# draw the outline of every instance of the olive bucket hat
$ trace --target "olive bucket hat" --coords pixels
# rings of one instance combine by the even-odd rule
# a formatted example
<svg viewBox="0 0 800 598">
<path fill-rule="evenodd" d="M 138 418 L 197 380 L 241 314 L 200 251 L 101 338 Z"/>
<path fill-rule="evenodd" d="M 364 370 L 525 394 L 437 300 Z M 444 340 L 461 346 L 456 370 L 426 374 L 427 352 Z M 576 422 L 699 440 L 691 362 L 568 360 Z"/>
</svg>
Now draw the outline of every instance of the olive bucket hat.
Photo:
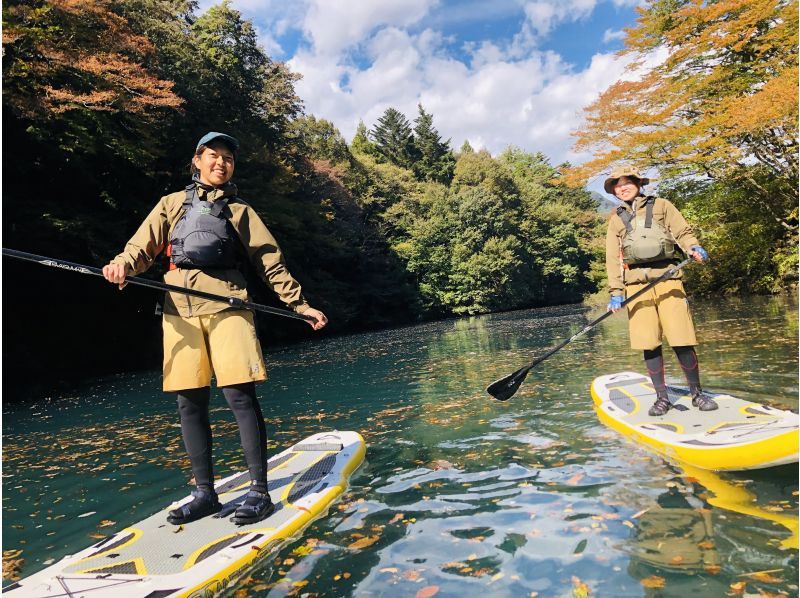
<svg viewBox="0 0 800 598">
<path fill-rule="evenodd" d="M 611 172 L 609 176 L 605 181 L 604 188 L 607 193 L 614 195 L 614 187 L 619 179 L 622 177 L 628 177 L 637 179 L 642 187 L 650 183 L 650 178 L 642 177 L 638 169 L 629 165 L 624 165 L 614 168 Z"/>
</svg>

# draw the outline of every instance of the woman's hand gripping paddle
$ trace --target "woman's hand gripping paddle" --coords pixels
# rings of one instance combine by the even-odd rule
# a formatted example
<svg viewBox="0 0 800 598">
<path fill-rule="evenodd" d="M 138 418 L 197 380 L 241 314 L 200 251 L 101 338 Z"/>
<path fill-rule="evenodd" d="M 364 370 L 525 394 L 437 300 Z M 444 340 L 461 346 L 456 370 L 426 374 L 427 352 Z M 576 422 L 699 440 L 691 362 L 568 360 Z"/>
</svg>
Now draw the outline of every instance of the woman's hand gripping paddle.
<svg viewBox="0 0 800 598">
<path fill-rule="evenodd" d="M 497 380 L 489 385 L 486 390 L 494 398 L 500 401 L 506 401 L 515 394 L 531 369 L 551 356 L 580 336 L 592 329 L 602 321 L 615 312 L 607 311 L 578 332 L 549 350 L 543 355 L 535 359 L 529 364 L 507 376 Z M 621 305 L 622 308 L 662 281 L 672 277 L 680 270 L 692 261 L 692 258 L 688 258 L 680 263 L 670 268 L 660 276 L 625 300 Z"/>
</svg>

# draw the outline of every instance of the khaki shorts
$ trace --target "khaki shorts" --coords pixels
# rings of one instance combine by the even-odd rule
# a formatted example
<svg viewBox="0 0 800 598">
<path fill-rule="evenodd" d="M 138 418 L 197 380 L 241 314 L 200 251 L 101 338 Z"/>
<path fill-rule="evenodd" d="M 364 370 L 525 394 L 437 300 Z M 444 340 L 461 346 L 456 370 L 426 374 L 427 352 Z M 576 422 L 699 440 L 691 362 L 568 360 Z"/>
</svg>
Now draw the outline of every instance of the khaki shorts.
<svg viewBox="0 0 800 598">
<path fill-rule="evenodd" d="M 681 280 L 672 279 L 660 282 L 628 305 L 630 342 L 633 349 L 646 350 L 654 349 L 662 344 L 662 339 L 665 335 L 671 346 L 694 346 L 698 344 L 685 292 Z M 626 287 L 626 296 L 631 296 L 647 284 L 633 284 Z"/>
<path fill-rule="evenodd" d="M 252 312 L 244 310 L 229 310 L 211 314 L 185 318 L 177 315 L 163 314 L 164 363 L 163 368 L 163 391 L 173 391 L 210 386 L 212 373 L 215 377 L 217 386 L 221 387 L 254 381 L 266 380 L 266 372 L 260 344 L 257 337 Z"/>
</svg>

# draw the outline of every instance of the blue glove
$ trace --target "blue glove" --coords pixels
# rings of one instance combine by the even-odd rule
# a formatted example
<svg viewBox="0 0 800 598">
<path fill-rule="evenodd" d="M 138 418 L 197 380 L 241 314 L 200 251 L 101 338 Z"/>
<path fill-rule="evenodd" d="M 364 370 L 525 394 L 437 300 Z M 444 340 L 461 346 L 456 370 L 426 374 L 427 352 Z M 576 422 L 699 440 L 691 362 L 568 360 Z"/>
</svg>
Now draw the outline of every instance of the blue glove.
<svg viewBox="0 0 800 598">
<path fill-rule="evenodd" d="M 611 296 L 610 300 L 607 306 L 607 310 L 616 312 L 622 308 L 623 298 L 622 296 Z"/>
<path fill-rule="evenodd" d="M 696 255 L 695 257 L 699 256 L 701 262 L 705 262 L 709 260 L 709 256 L 706 250 L 702 247 L 698 245 L 694 245 L 690 247 L 690 251 L 694 252 Z"/>
</svg>

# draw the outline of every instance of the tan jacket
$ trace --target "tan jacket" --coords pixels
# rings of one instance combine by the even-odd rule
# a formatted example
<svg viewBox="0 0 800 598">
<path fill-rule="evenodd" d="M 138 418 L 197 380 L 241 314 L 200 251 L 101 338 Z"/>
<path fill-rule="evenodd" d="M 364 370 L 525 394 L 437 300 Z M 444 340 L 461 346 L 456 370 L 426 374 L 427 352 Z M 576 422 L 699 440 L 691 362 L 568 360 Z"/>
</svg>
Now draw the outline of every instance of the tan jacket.
<svg viewBox="0 0 800 598">
<path fill-rule="evenodd" d="M 229 219 L 251 261 L 255 266 L 258 273 L 283 301 L 298 313 L 302 313 L 310 307 L 302 296 L 301 287 L 288 271 L 280 249 L 275 239 L 252 207 L 237 199 L 227 203 L 231 214 Z M 168 246 L 170 233 L 181 213 L 186 194 L 183 190 L 162 197 L 126 245 L 124 251 L 113 259 L 111 263 L 126 264 L 131 267 L 131 275 L 142 273 L 153 265 L 155 259 Z M 244 274 L 236 269 L 210 269 L 206 271 L 180 268 L 168 271 L 164 276 L 164 283 L 249 301 Z M 187 317 L 217 313 L 230 308 L 229 304 L 176 293 L 168 292 L 163 312 Z M 236 185 L 229 183 L 221 188 L 215 188 L 198 185 L 197 190 L 201 200 L 214 201 L 223 197 L 234 197 L 237 192 Z"/>
<path fill-rule="evenodd" d="M 648 282 L 663 274 L 672 264 L 668 262 L 657 262 L 634 268 L 624 267 L 621 257 L 622 240 L 625 232 L 625 225 L 615 210 L 609 219 L 606 244 L 606 262 L 610 294 L 623 296 L 626 285 Z M 653 207 L 653 218 L 665 228 L 684 252 L 688 252 L 690 247 L 699 243 L 690 226 L 675 206 L 668 199 L 656 198 Z M 639 195 L 636 199 L 638 217 L 644 218 L 645 212 L 643 197 Z M 632 211 L 631 204 L 623 202 L 628 211 Z M 680 278 L 682 273 L 680 271 L 674 278 Z"/>
</svg>

